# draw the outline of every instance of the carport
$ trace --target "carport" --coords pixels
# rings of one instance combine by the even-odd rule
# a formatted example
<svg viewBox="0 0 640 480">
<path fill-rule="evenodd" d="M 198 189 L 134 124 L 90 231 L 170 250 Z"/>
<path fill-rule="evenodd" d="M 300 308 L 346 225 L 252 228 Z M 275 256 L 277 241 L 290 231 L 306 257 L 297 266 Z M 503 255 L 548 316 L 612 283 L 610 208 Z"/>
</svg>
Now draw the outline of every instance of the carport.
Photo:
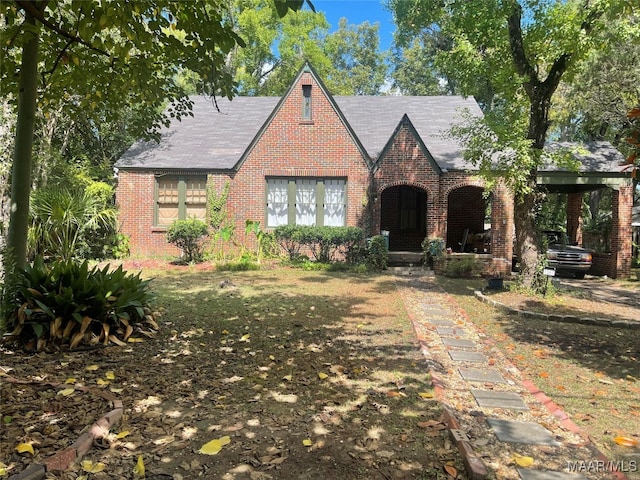
<svg viewBox="0 0 640 480">
<path fill-rule="evenodd" d="M 567 220 L 566 231 L 570 241 L 582 245 L 582 199 L 585 192 L 606 188 L 612 189 L 612 226 L 610 242 L 610 252 L 602 254 L 595 254 L 591 271 L 594 275 L 606 275 L 612 278 L 624 278 L 630 276 L 632 259 L 632 230 L 633 184 L 630 173 L 624 170 L 622 154 L 607 142 L 590 142 L 585 144 L 555 143 L 549 145 L 549 151 L 569 151 L 581 164 L 579 169 L 575 171 L 563 170 L 556 167 L 548 167 L 539 171 L 537 182 L 549 192 L 567 194 Z"/>
</svg>

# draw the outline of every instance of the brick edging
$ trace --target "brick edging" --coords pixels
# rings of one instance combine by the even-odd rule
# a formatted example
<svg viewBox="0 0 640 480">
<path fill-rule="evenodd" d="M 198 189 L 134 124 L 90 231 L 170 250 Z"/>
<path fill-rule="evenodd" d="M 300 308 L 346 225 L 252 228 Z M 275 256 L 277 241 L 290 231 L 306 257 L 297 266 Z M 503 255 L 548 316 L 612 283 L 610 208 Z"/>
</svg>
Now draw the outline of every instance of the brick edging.
<svg viewBox="0 0 640 480">
<path fill-rule="evenodd" d="M 442 406 L 444 421 L 450 436 L 453 440 L 462 458 L 467 474 L 471 480 L 484 480 L 488 478 L 489 473 L 485 464 L 475 453 L 466 435 L 460 428 L 459 421 L 444 400 L 444 384 L 438 375 L 428 354 L 429 348 L 422 340 L 418 334 L 415 326 L 416 320 L 413 314 L 405 305 L 404 308 L 411 323 L 419 343 L 421 352 L 427 363 L 429 373 L 435 394 L 435 397 Z"/>
<path fill-rule="evenodd" d="M 92 447 L 95 441 L 107 435 L 109 431 L 115 424 L 119 422 L 123 414 L 123 404 L 121 400 L 113 400 L 113 409 L 99 419 L 83 434 L 70 446 L 46 459 L 43 464 L 32 464 L 21 472 L 9 478 L 9 480 L 39 480 L 44 479 L 47 472 L 56 471 L 65 471 L 73 462 L 82 458 Z"/>
<path fill-rule="evenodd" d="M 594 456 L 598 460 L 608 464 L 612 463 L 608 457 L 596 446 L 587 433 L 582 430 L 579 426 L 572 421 L 567 413 L 563 411 L 561 407 L 554 402 L 529 379 L 523 379 L 522 384 L 536 400 L 543 404 L 546 409 L 557 418 L 559 422 L 564 428 L 581 437 L 584 441 L 584 445 Z M 612 470 L 608 472 L 614 476 L 619 480 L 628 480 L 628 477 L 621 471 Z"/>
<path fill-rule="evenodd" d="M 522 378 L 521 383 L 534 398 L 543 405 L 548 412 L 555 416 L 562 427 L 582 438 L 584 442 L 584 446 L 599 460 L 607 464 L 611 463 L 609 458 L 597 447 L 588 434 L 572 421 L 567 413 L 542 391 L 538 388 L 532 380 L 526 378 Z M 523 311 L 507 306 L 487 297 L 480 291 L 475 291 L 474 294 L 479 300 L 495 307 L 510 311 L 520 315 Z M 557 321 L 563 321 L 556 318 L 548 318 L 551 317 L 565 317 L 578 318 L 573 316 L 567 316 L 543 314 L 537 314 L 537 312 L 525 312 L 529 318 L 534 317 L 544 318 Z M 619 480 L 628 480 L 628 478 L 623 472 L 614 470 L 609 472 Z M 602 325 L 602 323 L 597 323 L 591 322 L 592 318 L 587 318 L 582 322 L 572 322 L 567 320 L 563 320 L 570 323 L 578 323 Z M 627 327 L 631 329 L 640 328 L 640 322 L 627 322 L 632 324 L 637 323 L 638 326 Z"/>
<path fill-rule="evenodd" d="M 486 296 L 482 291 L 476 290 L 474 296 L 481 301 L 492 306 L 526 318 L 536 318 L 559 322 L 601 326 L 607 326 L 625 329 L 640 330 L 640 322 L 625 320 L 614 320 L 602 318 L 580 317 L 572 315 L 549 314 L 524 310 L 508 306 Z"/>
</svg>

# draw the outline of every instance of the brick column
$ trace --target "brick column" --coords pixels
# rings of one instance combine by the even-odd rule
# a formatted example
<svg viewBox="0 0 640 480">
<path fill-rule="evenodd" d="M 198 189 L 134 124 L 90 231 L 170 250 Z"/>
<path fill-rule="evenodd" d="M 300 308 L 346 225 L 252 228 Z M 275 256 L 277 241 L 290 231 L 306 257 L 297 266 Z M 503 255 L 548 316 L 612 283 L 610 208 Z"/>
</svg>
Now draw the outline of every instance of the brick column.
<svg viewBox="0 0 640 480">
<path fill-rule="evenodd" d="M 503 273 L 508 274 L 511 270 L 511 265 L 513 254 L 514 213 L 513 208 L 513 198 L 505 183 L 501 181 L 496 184 L 492 193 L 491 214 L 491 248 L 493 268 Z"/>
<path fill-rule="evenodd" d="M 440 201 L 432 195 L 428 194 L 427 199 L 427 237 L 437 237 L 444 238 L 446 229 L 444 217 L 446 216 L 442 214 L 442 202 Z"/>
<path fill-rule="evenodd" d="M 583 225 L 582 210 L 582 203 L 583 193 L 569 193 L 567 197 L 567 230 L 568 242 L 580 245 L 583 243 L 582 232 Z"/>
<path fill-rule="evenodd" d="M 632 231 L 631 224 L 633 200 L 633 186 L 630 181 L 613 192 L 612 205 L 612 222 L 611 245 L 611 252 L 615 260 L 612 270 L 609 274 L 612 278 L 625 278 L 629 277 L 631 272 L 632 252 Z"/>
</svg>

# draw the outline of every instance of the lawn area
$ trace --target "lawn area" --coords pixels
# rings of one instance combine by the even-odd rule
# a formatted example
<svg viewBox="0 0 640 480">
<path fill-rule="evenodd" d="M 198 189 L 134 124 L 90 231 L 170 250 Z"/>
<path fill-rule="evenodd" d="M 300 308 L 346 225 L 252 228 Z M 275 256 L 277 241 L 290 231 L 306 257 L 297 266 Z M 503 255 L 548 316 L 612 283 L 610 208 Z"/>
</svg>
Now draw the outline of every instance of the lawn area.
<svg viewBox="0 0 640 480">
<path fill-rule="evenodd" d="M 567 413 L 573 421 L 591 437 L 602 452 L 614 461 L 634 462 L 640 466 L 640 448 L 622 446 L 615 442 L 615 437 L 627 437 L 640 442 L 640 331 L 601 326 L 564 323 L 522 317 L 507 313 L 480 302 L 473 296 L 473 292 L 482 288 L 484 282 L 477 280 L 466 280 L 438 277 L 438 282 L 456 301 L 480 331 L 484 332 L 519 370 Z M 552 310 L 556 308 L 567 309 L 575 315 L 580 315 L 580 302 L 560 296 L 555 298 L 541 299 L 526 303 L 530 309 Z M 612 313 L 605 304 L 600 306 L 604 317 Z M 628 473 L 629 478 L 640 478 L 640 472 Z"/>
<path fill-rule="evenodd" d="M 28 356 L 18 352 L 0 351 L 0 370 L 7 377 L 31 381 L 25 385 L 2 381 L 2 410 L 4 421 L 0 443 L 1 460 L 13 474 L 71 444 L 85 428 L 110 409 L 104 398 L 113 395 L 124 402 L 124 419 L 85 459 L 105 464 L 103 472 L 89 474 L 90 479 L 130 479 L 137 460 L 142 454 L 148 478 L 288 479 L 406 479 L 465 478 L 461 460 L 447 433 L 415 335 L 391 276 L 320 272 L 281 268 L 247 272 L 217 272 L 202 266 L 143 269 L 143 276 L 154 278 L 151 286 L 157 297 L 161 329 L 155 338 L 143 338 L 125 347 L 109 347 L 77 352 L 40 353 Z M 221 438 L 221 451 L 214 456 L 199 453 L 201 446 Z M 17 442 L 31 442 L 36 455 L 14 451 Z M 77 388 L 68 396 L 58 394 L 65 382 Z M 82 468 L 78 466 L 57 478 L 76 478 Z"/>
</svg>

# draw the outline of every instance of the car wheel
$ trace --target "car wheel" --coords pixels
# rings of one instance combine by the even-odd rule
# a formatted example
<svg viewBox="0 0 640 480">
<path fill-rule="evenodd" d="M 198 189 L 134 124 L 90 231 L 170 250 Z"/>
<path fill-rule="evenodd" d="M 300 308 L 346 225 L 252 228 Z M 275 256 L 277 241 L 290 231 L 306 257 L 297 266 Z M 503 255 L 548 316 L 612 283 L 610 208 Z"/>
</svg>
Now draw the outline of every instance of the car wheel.
<svg viewBox="0 0 640 480">
<path fill-rule="evenodd" d="M 585 273 L 583 272 L 578 272 L 580 273 L 575 273 L 575 278 L 580 279 L 584 279 L 585 275 Z"/>
</svg>

